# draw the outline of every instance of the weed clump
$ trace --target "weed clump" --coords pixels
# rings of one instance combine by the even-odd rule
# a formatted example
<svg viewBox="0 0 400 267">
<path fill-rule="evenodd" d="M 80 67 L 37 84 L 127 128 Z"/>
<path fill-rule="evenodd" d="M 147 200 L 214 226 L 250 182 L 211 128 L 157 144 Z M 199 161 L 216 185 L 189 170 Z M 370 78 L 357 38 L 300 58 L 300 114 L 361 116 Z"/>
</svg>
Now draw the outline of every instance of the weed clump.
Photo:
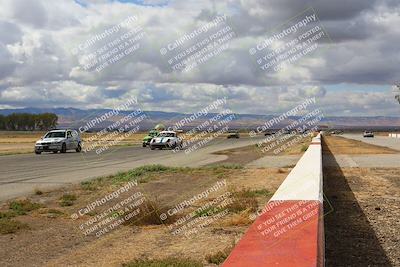
<svg viewBox="0 0 400 267">
<path fill-rule="evenodd" d="M 28 225 L 24 223 L 15 220 L 9 219 L 0 219 L 0 234 L 9 234 L 17 232 L 18 230 L 25 229 L 29 229 Z"/>
<path fill-rule="evenodd" d="M 128 182 L 134 180 L 139 180 L 139 182 L 144 182 L 148 181 L 148 177 L 144 177 L 154 173 L 176 172 L 176 171 L 184 169 L 184 168 L 169 167 L 158 164 L 154 164 L 156 165 L 148 165 L 142 166 L 126 172 L 121 172 L 114 176 L 110 176 L 113 183 L 123 183 Z"/>
<path fill-rule="evenodd" d="M 172 216 L 167 215 L 166 218 L 162 220 L 160 217 L 161 214 L 169 214 L 166 212 L 172 208 L 165 206 L 161 206 L 157 201 L 149 200 L 145 200 L 140 206 L 140 213 L 132 218 L 126 222 L 126 224 L 133 225 L 156 225 L 169 224 L 174 222 L 177 220 L 177 216 L 174 215 Z"/>
<path fill-rule="evenodd" d="M 225 251 L 219 251 L 213 254 L 206 255 L 206 259 L 208 263 L 216 264 L 218 265 L 224 262 L 229 255 L 229 253 Z"/>
<path fill-rule="evenodd" d="M 64 207 L 67 206 L 72 206 L 77 198 L 76 195 L 72 194 L 64 194 L 60 199 L 60 206 Z"/>
<path fill-rule="evenodd" d="M 10 210 L 14 212 L 17 215 L 24 215 L 33 210 L 39 209 L 39 208 L 43 207 L 43 205 L 38 203 L 34 203 L 29 200 L 18 200 L 16 201 L 12 201 L 9 205 Z"/>
</svg>

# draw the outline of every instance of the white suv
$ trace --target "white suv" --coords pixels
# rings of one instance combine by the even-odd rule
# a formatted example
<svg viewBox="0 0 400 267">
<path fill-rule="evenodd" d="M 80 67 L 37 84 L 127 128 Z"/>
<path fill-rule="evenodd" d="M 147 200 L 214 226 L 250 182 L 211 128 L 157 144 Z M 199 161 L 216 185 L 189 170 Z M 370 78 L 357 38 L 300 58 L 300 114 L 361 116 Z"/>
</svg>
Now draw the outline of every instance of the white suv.
<svg viewBox="0 0 400 267">
<path fill-rule="evenodd" d="M 74 150 L 77 152 L 81 152 L 81 139 L 78 131 L 66 129 L 68 130 L 53 130 L 46 133 L 41 139 L 36 142 L 35 147 L 35 154 L 41 154 L 41 152 L 51 152 L 56 153 L 59 151 L 64 154 L 68 150 Z"/>
</svg>

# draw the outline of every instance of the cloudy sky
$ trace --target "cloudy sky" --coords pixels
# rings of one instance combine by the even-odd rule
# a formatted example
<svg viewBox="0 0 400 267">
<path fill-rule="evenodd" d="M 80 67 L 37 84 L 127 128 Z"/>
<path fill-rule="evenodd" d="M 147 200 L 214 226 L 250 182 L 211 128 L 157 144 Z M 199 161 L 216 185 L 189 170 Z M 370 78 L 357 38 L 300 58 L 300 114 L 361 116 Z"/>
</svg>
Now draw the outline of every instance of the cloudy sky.
<svg viewBox="0 0 400 267">
<path fill-rule="evenodd" d="M 393 84 L 400 81 L 400 1 L 394 0 L 225 0 L 138 0 L 134 1 L 88 0 L 0 0 L 0 108 L 46 107 L 111 108 L 136 95 L 143 110 L 194 112 L 217 98 L 226 97 L 230 108 L 236 113 L 275 114 L 288 110 L 307 98 L 316 96 L 319 107 L 329 116 L 374 115 L 400 116 L 400 106 L 393 97 L 396 93 Z M 257 51 L 257 56 L 248 52 L 268 38 L 297 23 L 306 15 L 316 14 L 318 20 L 310 23 L 309 27 L 320 26 L 324 33 L 324 38 L 320 39 L 316 49 L 282 70 L 266 71 L 260 69 L 256 59 L 270 50 Z M 191 70 L 183 71 L 174 69 L 168 60 L 194 46 L 202 47 L 199 42 L 228 26 L 232 37 L 223 44 L 228 46 Z M 173 49 L 173 44 L 183 36 L 190 34 L 221 17 L 225 18 L 224 22 Z M 130 48 L 130 52 L 99 70 L 87 67 L 92 63 L 95 67 Z M 287 36 L 283 43 L 298 37 L 300 32 Z M 116 53 L 114 47 L 125 43 Z M 138 37 L 129 44 L 128 38 Z M 159 51 L 167 48 L 166 54 Z"/>
</svg>

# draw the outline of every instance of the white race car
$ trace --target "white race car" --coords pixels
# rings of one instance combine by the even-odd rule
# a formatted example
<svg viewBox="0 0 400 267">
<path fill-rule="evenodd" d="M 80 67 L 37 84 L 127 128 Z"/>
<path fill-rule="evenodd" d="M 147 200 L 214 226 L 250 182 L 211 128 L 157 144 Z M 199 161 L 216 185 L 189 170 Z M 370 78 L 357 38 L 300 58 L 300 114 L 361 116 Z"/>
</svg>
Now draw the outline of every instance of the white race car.
<svg viewBox="0 0 400 267">
<path fill-rule="evenodd" d="M 369 137 L 373 138 L 374 137 L 374 133 L 371 131 L 365 131 L 363 134 L 363 136 L 364 138 Z"/>
<path fill-rule="evenodd" d="M 68 130 L 53 130 L 46 133 L 41 139 L 36 142 L 34 150 L 36 154 L 40 154 L 43 152 L 51 152 L 56 153 L 59 151 L 62 153 L 66 153 L 67 150 L 74 150 L 77 152 L 81 152 L 82 147 L 81 146 L 81 138 L 78 132 L 74 130 L 66 129 Z"/>
<path fill-rule="evenodd" d="M 159 135 L 153 138 L 150 142 L 150 147 L 152 151 L 156 148 L 162 149 L 163 148 L 169 148 L 173 149 L 177 147 L 182 147 L 182 140 L 178 137 L 176 132 L 172 131 L 161 131 Z"/>
</svg>

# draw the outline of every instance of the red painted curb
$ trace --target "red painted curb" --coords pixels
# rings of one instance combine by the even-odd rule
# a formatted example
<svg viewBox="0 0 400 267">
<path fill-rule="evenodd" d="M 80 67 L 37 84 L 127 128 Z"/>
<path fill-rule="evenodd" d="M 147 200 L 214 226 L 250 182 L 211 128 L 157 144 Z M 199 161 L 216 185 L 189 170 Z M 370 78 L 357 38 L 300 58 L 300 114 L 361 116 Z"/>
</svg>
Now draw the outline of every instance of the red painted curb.
<svg viewBox="0 0 400 267">
<path fill-rule="evenodd" d="M 227 267 L 279 266 L 314 267 L 324 266 L 324 248 L 323 201 L 321 134 L 312 139 L 310 146 L 275 193 L 267 205 L 256 220 L 237 244 L 222 266 Z"/>
<path fill-rule="evenodd" d="M 272 208 L 263 214 L 253 223 L 234 249 L 222 266 L 227 267 L 278 266 L 297 267 L 308 266 L 324 266 L 323 249 L 324 249 L 323 228 L 323 206 L 320 201 L 298 200 L 293 200 L 289 201 L 270 201 L 267 206 Z"/>
</svg>

